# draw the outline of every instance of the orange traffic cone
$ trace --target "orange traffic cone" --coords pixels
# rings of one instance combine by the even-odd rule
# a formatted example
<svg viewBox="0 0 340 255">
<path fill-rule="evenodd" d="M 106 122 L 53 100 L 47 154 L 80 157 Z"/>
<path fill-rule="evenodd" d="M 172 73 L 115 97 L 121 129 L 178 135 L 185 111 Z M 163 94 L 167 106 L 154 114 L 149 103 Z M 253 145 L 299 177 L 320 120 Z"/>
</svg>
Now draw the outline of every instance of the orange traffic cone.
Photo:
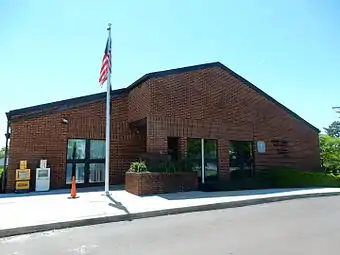
<svg viewBox="0 0 340 255">
<path fill-rule="evenodd" d="M 74 176 L 73 175 L 72 180 L 71 193 L 69 197 L 70 198 L 77 198 L 80 196 L 77 196 L 76 185 L 76 181 Z"/>
</svg>

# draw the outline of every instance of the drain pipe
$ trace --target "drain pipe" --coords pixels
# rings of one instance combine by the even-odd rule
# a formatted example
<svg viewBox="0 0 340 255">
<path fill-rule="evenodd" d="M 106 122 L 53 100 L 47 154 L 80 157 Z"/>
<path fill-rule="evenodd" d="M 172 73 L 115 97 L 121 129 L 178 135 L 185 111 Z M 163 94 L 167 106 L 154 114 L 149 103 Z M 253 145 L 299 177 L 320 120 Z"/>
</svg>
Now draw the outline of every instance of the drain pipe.
<svg viewBox="0 0 340 255">
<path fill-rule="evenodd" d="M 8 147 L 8 141 L 10 138 L 10 131 L 9 133 L 10 125 L 8 120 L 7 122 L 7 130 L 5 135 L 6 137 L 5 151 L 4 158 L 4 166 L 2 176 L 1 190 L 4 194 L 6 189 L 7 171 L 9 169 L 7 169 Z"/>
</svg>

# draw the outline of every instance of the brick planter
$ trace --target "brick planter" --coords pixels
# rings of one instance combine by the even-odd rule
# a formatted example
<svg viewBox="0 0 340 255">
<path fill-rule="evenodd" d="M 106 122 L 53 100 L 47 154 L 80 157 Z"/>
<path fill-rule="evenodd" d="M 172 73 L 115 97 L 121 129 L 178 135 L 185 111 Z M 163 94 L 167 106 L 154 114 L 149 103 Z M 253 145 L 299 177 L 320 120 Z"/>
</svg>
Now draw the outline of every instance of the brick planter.
<svg viewBox="0 0 340 255">
<path fill-rule="evenodd" d="M 137 173 L 127 172 L 125 175 L 125 190 L 133 194 L 138 195 L 159 194 L 164 193 L 168 193 L 190 191 L 197 190 L 198 186 L 197 172 L 187 172 L 171 173 L 153 172 Z"/>
</svg>

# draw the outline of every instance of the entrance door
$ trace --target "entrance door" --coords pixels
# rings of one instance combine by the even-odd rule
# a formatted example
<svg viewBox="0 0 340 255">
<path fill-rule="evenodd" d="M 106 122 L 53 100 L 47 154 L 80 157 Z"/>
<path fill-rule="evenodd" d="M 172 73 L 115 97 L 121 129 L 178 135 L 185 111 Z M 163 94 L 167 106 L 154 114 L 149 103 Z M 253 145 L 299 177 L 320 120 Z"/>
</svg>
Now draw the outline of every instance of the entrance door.
<svg viewBox="0 0 340 255">
<path fill-rule="evenodd" d="M 253 142 L 249 141 L 230 141 L 229 152 L 229 163 L 230 175 L 231 179 L 235 179 L 239 178 L 248 177 L 252 176 L 254 164 L 253 159 Z"/>
<path fill-rule="evenodd" d="M 194 164 L 194 168 L 197 172 L 199 177 L 199 181 L 202 182 L 202 145 L 204 148 L 203 152 L 204 162 L 204 181 L 214 181 L 218 179 L 218 147 L 217 140 L 209 139 L 204 139 L 202 144 L 202 139 L 198 138 L 189 138 L 187 144 L 187 150 L 190 161 Z"/>
<path fill-rule="evenodd" d="M 85 186 L 98 184 L 102 185 L 104 181 L 105 176 L 105 140 L 74 139 L 69 139 L 68 142 L 67 153 L 66 176 L 65 180 L 66 184 L 70 184 L 72 180 L 72 176 L 76 176 L 76 182 Z"/>
</svg>

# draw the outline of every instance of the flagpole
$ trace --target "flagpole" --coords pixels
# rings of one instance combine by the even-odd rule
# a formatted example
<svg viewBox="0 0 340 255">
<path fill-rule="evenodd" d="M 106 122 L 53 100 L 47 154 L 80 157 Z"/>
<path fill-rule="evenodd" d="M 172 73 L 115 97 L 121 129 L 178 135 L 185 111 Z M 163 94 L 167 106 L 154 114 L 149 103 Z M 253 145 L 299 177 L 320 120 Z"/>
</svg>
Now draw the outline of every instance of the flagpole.
<svg viewBox="0 0 340 255">
<path fill-rule="evenodd" d="M 111 90 L 111 54 L 110 56 L 110 60 L 109 69 L 107 73 L 107 83 L 106 104 L 106 141 L 105 146 L 106 144 L 105 164 L 105 194 L 109 196 L 109 179 L 110 159 L 110 118 L 111 118 L 110 114 L 111 98 L 110 94 Z M 110 42 L 111 44 L 111 23 L 109 23 L 107 29 Z"/>
</svg>

